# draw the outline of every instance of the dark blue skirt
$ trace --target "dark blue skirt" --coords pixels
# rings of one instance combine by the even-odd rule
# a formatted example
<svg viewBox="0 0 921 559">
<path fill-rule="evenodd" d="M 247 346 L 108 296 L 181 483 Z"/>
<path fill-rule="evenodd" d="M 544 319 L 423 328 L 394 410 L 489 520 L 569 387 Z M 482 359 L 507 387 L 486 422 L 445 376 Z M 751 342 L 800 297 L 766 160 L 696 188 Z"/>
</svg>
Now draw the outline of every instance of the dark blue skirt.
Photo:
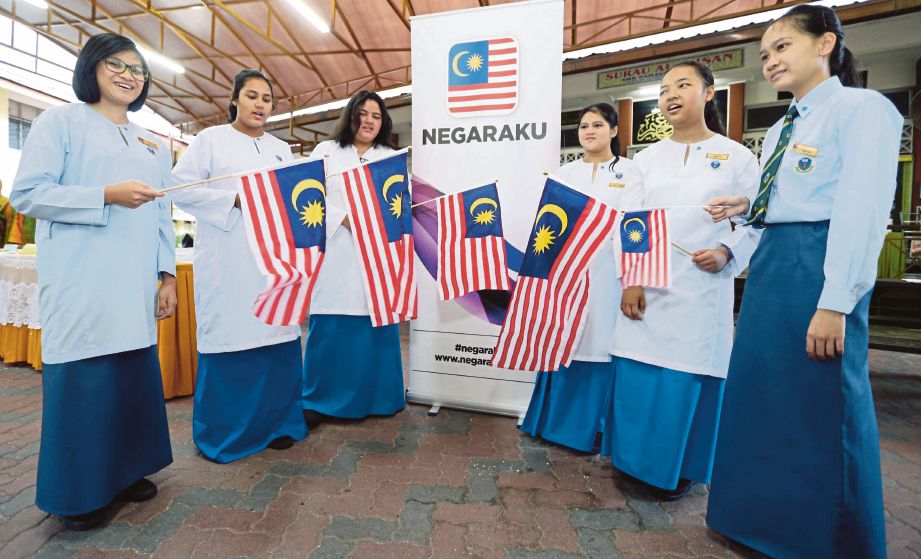
<svg viewBox="0 0 921 559">
<path fill-rule="evenodd" d="M 614 371 L 612 362 L 595 362 L 573 361 L 570 366 L 551 373 L 543 372 L 538 373 L 531 399 L 521 430 L 554 443 L 585 452 L 594 451 L 597 435 L 601 430 L 614 379 Z"/>
<path fill-rule="evenodd" d="M 300 339 L 292 341 L 240 351 L 216 353 L 199 353 L 193 416 L 193 438 L 200 451 L 211 460 L 222 463 L 228 463 L 264 450 L 272 440 L 285 435 L 301 441 L 308 435 L 299 400 L 301 388 L 300 369 L 301 365 Z"/>
<path fill-rule="evenodd" d="M 612 395 L 604 428 L 601 455 L 610 456 L 614 466 L 623 472 L 656 487 L 671 490 L 677 487 L 680 478 L 708 484 L 710 478 L 725 381 L 720 378 L 684 372 L 614 356 L 615 377 Z"/>
<path fill-rule="evenodd" d="M 92 512 L 110 504 L 119 493 L 135 482 L 168 466 L 172 458 L 157 349 L 155 345 L 148 348 L 57 364 L 44 364 L 42 373 L 43 413 L 36 493 L 36 506 L 52 515 L 71 516 Z"/>
<path fill-rule="evenodd" d="M 822 362 L 810 362 L 805 351 L 805 337 L 823 286 L 828 222 L 773 225 L 766 229 L 751 262 L 731 360 L 708 510 L 708 524 L 716 531 L 772 557 L 880 558 L 886 555 L 883 504 L 877 425 L 868 375 L 868 292 L 846 319 L 845 356 Z"/>
<path fill-rule="evenodd" d="M 405 407 L 405 394 L 398 325 L 372 327 L 369 316 L 325 315 L 314 315 L 310 317 L 304 362 L 303 408 L 334 417 L 356 419 L 374 415 L 392 416 Z"/>
</svg>

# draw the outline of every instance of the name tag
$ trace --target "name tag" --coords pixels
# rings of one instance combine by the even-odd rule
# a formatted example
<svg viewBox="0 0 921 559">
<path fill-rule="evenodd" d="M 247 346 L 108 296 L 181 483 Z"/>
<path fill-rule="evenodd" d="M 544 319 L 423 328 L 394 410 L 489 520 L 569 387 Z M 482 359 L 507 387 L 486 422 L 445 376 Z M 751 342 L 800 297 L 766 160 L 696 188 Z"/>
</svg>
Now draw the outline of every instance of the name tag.
<svg viewBox="0 0 921 559">
<path fill-rule="evenodd" d="M 625 187 L 625 183 L 620 183 L 612 182 L 608 184 L 609 188 L 616 188 L 620 189 Z"/>
<path fill-rule="evenodd" d="M 147 147 L 150 148 L 155 149 L 153 150 L 159 149 L 159 145 L 156 143 L 140 136 L 137 137 L 137 138 L 139 142 L 140 142 Z"/>
<path fill-rule="evenodd" d="M 729 154 L 711 153 L 707 153 L 706 156 L 707 159 L 712 159 L 717 160 L 724 161 L 729 159 Z"/>
<path fill-rule="evenodd" d="M 808 156 L 813 157 L 817 156 L 819 149 L 816 147 L 811 146 L 800 143 L 793 143 L 792 149 L 794 152 L 801 153 Z"/>
</svg>

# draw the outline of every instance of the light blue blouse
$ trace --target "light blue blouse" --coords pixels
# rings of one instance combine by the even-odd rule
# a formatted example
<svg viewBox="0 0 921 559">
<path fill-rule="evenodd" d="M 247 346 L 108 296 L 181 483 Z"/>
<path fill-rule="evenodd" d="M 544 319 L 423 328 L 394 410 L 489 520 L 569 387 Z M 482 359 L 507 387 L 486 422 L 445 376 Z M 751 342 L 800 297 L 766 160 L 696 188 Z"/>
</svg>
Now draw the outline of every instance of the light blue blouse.
<svg viewBox="0 0 921 559">
<path fill-rule="evenodd" d="M 800 115 L 795 121 L 793 132 L 776 178 L 766 215 L 765 223 L 812 222 L 830 220 L 824 268 L 825 282 L 817 307 L 849 314 L 858 301 L 874 286 L 879 253 L 884 239 L 895 192 L 901 130 L 904 120 L 890 101 L 876 91 L 844 87 L 837 77 L 830 77 L 799 100 L 794 101 Z M 782 124 L 780 120 L 768 131 L 763 145 L 762 164 L 771 156 L 777 144 Z"/>
<path fill-rule="evenodd" d="M 15 209 L 38 220 L 36 229 L 37 261 L 40 289 L 43 363 L 61 363 L 143 348 L 157 344 L 155 313 L 159 272 L 175 273 L 175 239 L 168 201 L 162 198 L 134 209 L 104 204 L 104 186 L 133 178 L 158 189 L 170 183 L 171 153 L 153 134 L 134 124 L 118 126 L 81 102 L 48 109 L 35 120 L 26 141 L 10 199 Z"/>
</svg>

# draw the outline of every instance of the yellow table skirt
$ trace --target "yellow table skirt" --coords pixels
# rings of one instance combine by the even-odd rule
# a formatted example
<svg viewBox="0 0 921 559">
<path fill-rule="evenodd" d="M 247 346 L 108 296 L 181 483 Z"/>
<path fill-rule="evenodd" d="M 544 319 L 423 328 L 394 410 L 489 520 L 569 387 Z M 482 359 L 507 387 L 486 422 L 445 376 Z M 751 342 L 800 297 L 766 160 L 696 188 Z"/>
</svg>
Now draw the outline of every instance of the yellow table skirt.
<svg viewBox="0 0 921 559">
<path fill-rule="evenodd" d="M 194 394 L 197 363 L 196 325 L 194 305 L 192 264 L 180 262 L 177 266 L 177 297 L 178 301 L 176 313 L 171 317 L 158 322 L 158 349 L 165 399 Z M 30 329 L 26 326 L 0 325 L 0 355 L 4 363 L 27 363 L 38 371 L 42 370 L 41 349 L 41 329 Z"/>
</svg>

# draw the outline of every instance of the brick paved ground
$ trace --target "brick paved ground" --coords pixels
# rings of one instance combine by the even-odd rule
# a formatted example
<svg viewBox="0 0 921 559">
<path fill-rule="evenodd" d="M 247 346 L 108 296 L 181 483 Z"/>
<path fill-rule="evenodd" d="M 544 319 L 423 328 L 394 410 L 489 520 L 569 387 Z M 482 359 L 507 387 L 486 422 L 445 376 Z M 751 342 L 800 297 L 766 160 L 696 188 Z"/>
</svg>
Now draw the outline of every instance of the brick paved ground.
<svg viewBox="0 0 921 559">
<path fill-rule="evenodd" d="M 120 506 L 108 527 L 87 533 L 62 532 L 59 522 L 36 509 L 33 500 L 41 414 L 40 376 L 28 368 L 0 368 L 0 557 L 185 557 L 438 558 L 468 557 L 521 559 L 641 557 L 756 557 L 753 553 L 728 543 L 705 527 L 706 490 L 700 487 L 679 503 L 657 503 L 598 458 L 567 451 L 520 435 L 513 419 L 443 410 L 437 417 L 427 418 L 425 407 L 411 406 L 394 418 L 322 424 L 305 441 L 286 451 L 268 451 L 230 465 L 216 465 L 199 458 L 191 441 L 192 398 L 174 400 L 167 404 L 175 462 L 154 478 L 161 492 L 153 501 Z M 871 364 L 880 422 L 890 558 L 921 558 L 921 357 L 873 352 Z"/>
</svg>

